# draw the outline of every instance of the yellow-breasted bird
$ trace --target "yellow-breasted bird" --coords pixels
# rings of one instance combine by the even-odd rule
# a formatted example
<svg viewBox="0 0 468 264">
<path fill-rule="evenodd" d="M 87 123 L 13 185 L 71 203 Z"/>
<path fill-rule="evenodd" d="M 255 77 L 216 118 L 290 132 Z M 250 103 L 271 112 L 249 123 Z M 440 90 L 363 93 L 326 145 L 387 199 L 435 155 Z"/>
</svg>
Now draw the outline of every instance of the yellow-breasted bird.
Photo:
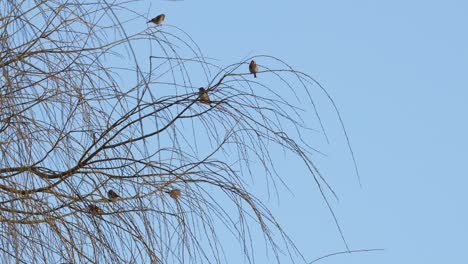
<svg viewBox="0 0 468 264">
<path fill-rule="evenodd" d="M 156 24 L 156 25 L 160 25 L 164 22 L 165 18 L 165 14 L 161 14 L 157 16 L 147 22 L 147 23 L 151 23 L 149 22 Z"/>
<path fill-rule="evenodd" d="M 249 65 L 249 69 L 250 73 L 252 73 L 253 74 L 255 78 L 257 78 L 256 73 L 258 73 L 258 66 L 254 60 L 252 60 Z"/>
<path fill-rule="evenodd" d="M 88 204 L 88 209 L 89 213 L 91 213 L 93 215 L 101 215 L 103 212 L 103 210 L 97 206 L 92 204 L 90 204 L 89 206 Z"/>
<path fill-rule="evenodd" d="M 111 191 L 110 189 L 107 193 L 109 201 L 114 201 L 118 198 L 120 198 L 120 197 L 116 192 L 111 189 Z"/>
<path fill-rule="evenodd" d="M 211 105 L 211 101 L 208 95 L 208 91 L 206 90 L 202 87 L 200 88 L 199 89 L 199 98 L 200 102 L 206 104 Z"/>
</svg>

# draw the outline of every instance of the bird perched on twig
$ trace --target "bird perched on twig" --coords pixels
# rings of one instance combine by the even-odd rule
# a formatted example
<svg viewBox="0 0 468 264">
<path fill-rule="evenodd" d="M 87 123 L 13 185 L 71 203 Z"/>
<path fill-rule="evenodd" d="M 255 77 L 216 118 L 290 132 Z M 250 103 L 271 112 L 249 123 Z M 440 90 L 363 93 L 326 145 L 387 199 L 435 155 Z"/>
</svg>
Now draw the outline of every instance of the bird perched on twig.
<svg viewBox="0 0 468 264">
<path fill-rule="evenodd" d="M 114 201 L 118 199 L 119 198 L 121 197 L 116 193 L 116 192 L 111 189 L 111 191 L 110 189 L 107 193 L 109 201 Z"/>
<path fill-rule="evenodd" d="M 181 190 L 177 189 L 172 189 L 171 191 L 167 192 L 171 198 L 175 199 L 176 200 L 180 197 L 181 193 Z"/>
<path fill-rule="evenodd" d="M 88 204 L 88 209 L 89 213 L 90 213 L 95 216 L 97 215 L 101 215 L 103 212 L 103 210 L 97 206 L 92 204 L 90 204 L 89 206 Z"/>
<path fill-rule="evenodd" d="M 156 24 L 156 25 L 160 25 L 164 22 L 165 18 L 165 14 L 161 14 L 157 16 L 147 22 L 147 23 L 151 23 L 149 22 Z"/>
<path fill-rule="evenodd" d="M 199 99 L 201 103 L 211 105 L 211 101 L 208 95 L 208 91 L 206 90 L 202 87 L 200 88 L 199 89 Z"/>
<path fill-rule="evenodd" d="M 252 73 L 253 74 L 255 78 L 257 78 L 256 73 L 258 73 L 258 66 L 254 60 L 252 60 L 249 65 L 249 69 L 250 73 Z"/>
</svg>

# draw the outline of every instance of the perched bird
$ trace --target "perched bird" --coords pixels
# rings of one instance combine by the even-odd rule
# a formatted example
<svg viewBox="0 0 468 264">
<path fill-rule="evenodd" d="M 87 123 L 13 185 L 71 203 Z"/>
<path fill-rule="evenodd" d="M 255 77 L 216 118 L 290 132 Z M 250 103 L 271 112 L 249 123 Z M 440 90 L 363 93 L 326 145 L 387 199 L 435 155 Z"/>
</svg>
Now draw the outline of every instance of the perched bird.
<svg viewBox="0 0 468 264">
<path fill-rule="evenodd" d="M 199 87 L 199 98 L 200 102 L 206 104 L 211 105 L 211 101 L 208 95 L 207 89 L 206 91 L 202 86 L 200 89 Z"/>
<path fill-rule="evenodd" d="M 103 210 L 97 206 L 92 204 L 90 204 L 89 206 L 88 204 L 88 209 L 89 213 L 90 213 L 95 216 L 97 215 L 101 215 L 103 212 Z"/>
<path fill-rule="evenodd" d="M 258 73 L 258 66 L 254 60 L 252 60 L 249 65 L 249 69 L 250 73 L 254 74 L 254 77 L 257 78 L 256 73 Z"/>
<path fill-rule="evenodd" d="M 121 197 L 116 193 L 116 192 L 111 189 L 111 191 L 110 189 L 107 193 L 109 200 L 109 201 L 113 201 L 118 200 L 116 199 Z"/>
<path fill-rule="evenodd" d="M 171 191 L 167 192 L 171 198 L 176 199 L 176 200 L 180 197 L 181 193 L 181 190 L 177 189 L 172 189 Z"/>
<path fill-rule="evenodd" d="M 147 22 L 147 23 L 151 23 L 149 22 L 156 24 L 156 25 L 160 25 L 164 22 L 165 18 L 165 14 L 161 14 L 157 16 Z"/>
</svg>

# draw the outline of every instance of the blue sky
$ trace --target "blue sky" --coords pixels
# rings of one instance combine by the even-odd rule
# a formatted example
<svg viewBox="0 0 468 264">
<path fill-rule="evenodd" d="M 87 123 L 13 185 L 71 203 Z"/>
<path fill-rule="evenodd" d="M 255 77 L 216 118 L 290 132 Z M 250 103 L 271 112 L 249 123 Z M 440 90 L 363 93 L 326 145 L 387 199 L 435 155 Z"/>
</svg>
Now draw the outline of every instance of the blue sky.
<svg viewBox="0 0 468 264">
<path fill-rule="evenodd" d="M 334 207 L 351 248 L 386 248 L 384 252 L 336 256 L 316 263 L 382 263 L 467 263 L 466 249 L 468 230 L 468 215 L 466 211 L 468 176 L 465 164 L 468 152 L 468 128 L 466 121 L 468 91 L 468 37 L 466 33 L 468 2 L 451 0 L 441 1 L 422 0 L 364 1 L 315 1 L 311 0 L 295 1 L 201 1 L 187 0 L 178 2 L 158 1 L 152 2 L 149 17 L 154 14 L 167 13 L 166 22 L 178 26 L 190 34 L 207 56 L 215 58 L 225 65 L 236 62 L 249 55 L 268 54 L 282 58 L 297 69 L 310 74 L 322 83 L 332 95 L 340 109 L 356 155 L 364 188 L 359 187 L 337 118 L 331 111 L 324 111 L 325 124 L 332 143 L 320 148 L 329 156 L 318 158 L 319 166 L 339 195 L 340 201 Z M 345 250 L 328 212 L 312 181 L 299 166 L 291 166 L 289 173 L 300 179 L 287 182 L 295 194 L 284 191 L 280 202 L 272 202 L 271 206 L 281 222 L 307 258 L 312 260 L 325 254 Z"/>
</svg>

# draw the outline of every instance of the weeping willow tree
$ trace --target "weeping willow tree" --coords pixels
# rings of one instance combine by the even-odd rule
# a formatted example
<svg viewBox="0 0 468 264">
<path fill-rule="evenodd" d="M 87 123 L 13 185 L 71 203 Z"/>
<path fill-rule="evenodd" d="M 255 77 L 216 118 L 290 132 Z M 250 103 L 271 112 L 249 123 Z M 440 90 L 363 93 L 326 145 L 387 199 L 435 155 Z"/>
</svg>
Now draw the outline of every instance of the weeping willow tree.
<svg viewBox="0 0 468 264">
<path fill-rule="evenodd" d="M 271 149 L 278 148 L 288 155 L 297 157 L 313 179 L 339 228 L 329 201 L 335 194 L 315 166 L 312 157 L 316 150 L 311 138 L 325 140 L 324 131 L 311 91 L 324 93 L 334 108 L 334 103 L 320 84 L 308 75 L 293 69 L 278 58 L 263 55 L 243 59 L 231 65 L 223 66 L 206 57 L 189 35 L 171 23 L 147 23 L 151 18 L 132 10 L 133 1 L 26 0 L 22 1 L 5 0 L 0 2 L 0 188 L 1 262 L 7 263 L 226 263 L 225 237 L 238 242 L 238 248 L 247 263 L 253 263 L 257 254 L 254 235 L 260 233 L 277 263 L 284 254 L 293 261 L 304 258 L 265 204 L 254 194 L 255 182 L 262 181 L 273 191 L 280 185 L 287 183 L 288 177 L 279 174 Z M 257 61 L 257 79 L 252 74 L 251 60 Z M 314 109 L 306 119 L 301 105 Z"/>
</svg>

